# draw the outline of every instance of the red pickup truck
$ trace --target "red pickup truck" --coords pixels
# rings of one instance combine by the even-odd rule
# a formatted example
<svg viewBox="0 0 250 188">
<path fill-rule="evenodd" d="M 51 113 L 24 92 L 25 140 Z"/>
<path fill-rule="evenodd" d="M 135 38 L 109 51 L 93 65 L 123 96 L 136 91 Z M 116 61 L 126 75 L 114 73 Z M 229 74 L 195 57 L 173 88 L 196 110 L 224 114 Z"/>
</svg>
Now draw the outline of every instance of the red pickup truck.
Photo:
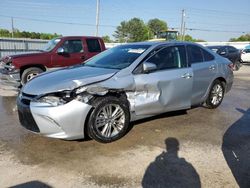
<svg viewBox="0 0 250 188">
<path fill-rule="evenodd" d="M 0 65 L 1 81 L 5 84 L 7 84 L 15 87 L 20 85 L 20 81 L 22 85 L 23 85 L 37 75 L 48 70 L 79 64 L 99 53 L 106 49 L 104 43 L 102 39 L 98 37 L 74 36 L 67 36 L 53 39 L 49 41 L 45 47 L 41 51 L 37 53 L 33 53 L 14 55 L 6 56 L 0 60 Z"/>
</svg>

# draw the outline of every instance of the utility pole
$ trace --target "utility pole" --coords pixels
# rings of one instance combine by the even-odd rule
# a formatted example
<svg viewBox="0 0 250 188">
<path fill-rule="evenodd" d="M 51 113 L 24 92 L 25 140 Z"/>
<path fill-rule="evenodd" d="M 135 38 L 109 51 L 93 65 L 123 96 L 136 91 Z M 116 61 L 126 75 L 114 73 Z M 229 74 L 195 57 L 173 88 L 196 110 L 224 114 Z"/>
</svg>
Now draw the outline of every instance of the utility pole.
<svg viewBox="0 0 250 188">
<path fill-rule="evenodd" d="M 12 34 L 12 38 L 14 38 L 14 21 L 12 16 L 11 18 L 11 22 Z"/>
<path fill-rule="evenodd" d="M 98 36 L 99 28 L 99 20 L 100 6 L 100 0 L 97 0 L 96 14 L 96 31 L 95 35 Z"/>
<path fill-rule="evenodd" d="M 183 9 L 182 11 L 181 24 L 180 32 L 181 40 L 183 40 L 185 36 L 184 35 L 185 31 L 184 30 L 184 25 L 185 19 L 184 21 L 185 17 L 185 10 Z"/>
<path fill-rule="evenodd" d="M 184 20 L 183 29 L 183 41 L 185 41 L 185 36 L 186 26 L 186 22 Z"/>
</svg>

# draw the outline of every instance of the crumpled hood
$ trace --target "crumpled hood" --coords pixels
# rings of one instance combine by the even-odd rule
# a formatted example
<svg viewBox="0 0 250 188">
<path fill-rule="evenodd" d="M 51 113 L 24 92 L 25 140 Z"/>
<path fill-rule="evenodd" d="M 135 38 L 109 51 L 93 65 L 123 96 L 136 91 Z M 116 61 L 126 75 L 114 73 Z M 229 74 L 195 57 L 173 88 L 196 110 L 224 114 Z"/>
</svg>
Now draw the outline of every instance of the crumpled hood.
<svg viewBox="0 0 250 188">
<path fill-rule="evenodd" d="M 29 82 L 23 87 L 22 91 L 27 94 L 34 95 L 39 95 L 44 94 L 51 93 L 64 90 L 72 90 L 78 87 L 97 82 L 105 80 L 113 76 L 119 70 L 111 69 L 98 68 L 83 66 L 78 67 L 68 68 L 63 69 L 51 72 L 48 72 L 40 75 L 35 78 Z"/>
</svg>

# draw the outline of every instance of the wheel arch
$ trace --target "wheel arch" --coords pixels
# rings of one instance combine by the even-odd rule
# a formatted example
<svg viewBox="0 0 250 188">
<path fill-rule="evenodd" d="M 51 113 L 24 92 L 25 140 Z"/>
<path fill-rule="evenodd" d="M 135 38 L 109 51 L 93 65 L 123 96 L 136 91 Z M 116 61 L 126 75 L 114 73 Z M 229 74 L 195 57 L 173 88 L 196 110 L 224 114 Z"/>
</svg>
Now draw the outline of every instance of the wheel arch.
<svg viewBox="0 0 250 188">
<path fill-rule="evenodd" d="M 91 105 L 93 104 L 95 100 L 97 100 L 101 98 L 108 97 L 110 96 L 115 97 L 122 100 L 125 100 L 128 106 L 129 110 L 131 109 L 130 107 L 130 103 L 128 99 L 127 98 L 126 92 L 122 90 L 121 91 L 119 90 L 110 90 L 107 94 L 102 96 L 98 95 L 94 95 L 92 99 L 87 103 L 92 106 L 91 111 L 90 109 L 85 120 L 83 129 L 84 137 L 85 138 L 89 139 L 88 132 L 88 122 L 91 114 L 95 107 Z M 130 118 L 131 120 L 131 117 Z"/>
<path fill-rule="evenodd" d="M 29 68 L 36 67 L 41 69 L 45 72 L 47 70 L 45 66 L 40 64 L 28 64 L 30 65 L 25 65 L 21 67 L 20 68 L 20 77 L 21 77 L 24 71 L 25 70 Z"/>
<path fill-rule="evenodd" d="M 205 100 L 208 96 L 212 86 L 215 81 L 218 80 L 222 82 L 224 86 L 224 89 L 226 89 L 226 85 L 227 83 L 226 79 L 221 76 L 220 76 L 218 77 L 217 77 L 212 81 L 207 89 L 206 93 L 203 100 Z"/>
</svg>

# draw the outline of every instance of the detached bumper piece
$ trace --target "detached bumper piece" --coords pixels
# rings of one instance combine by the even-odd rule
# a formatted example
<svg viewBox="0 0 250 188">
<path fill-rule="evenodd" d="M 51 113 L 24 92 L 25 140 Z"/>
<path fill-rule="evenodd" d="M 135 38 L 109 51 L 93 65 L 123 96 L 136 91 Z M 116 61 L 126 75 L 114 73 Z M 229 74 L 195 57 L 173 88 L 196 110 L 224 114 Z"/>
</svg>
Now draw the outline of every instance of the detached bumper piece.
<svg viewBox="0 0 250 188">
<path fill-rule="evenodd" d="M 0 68 L 0 78 L 1 84 L 12 87 L 17 88 L 20 86 L 20 76 L 19 72 L 15 72 L 11 73 L 9 72 L 5 69 Z"/>
</svg>

